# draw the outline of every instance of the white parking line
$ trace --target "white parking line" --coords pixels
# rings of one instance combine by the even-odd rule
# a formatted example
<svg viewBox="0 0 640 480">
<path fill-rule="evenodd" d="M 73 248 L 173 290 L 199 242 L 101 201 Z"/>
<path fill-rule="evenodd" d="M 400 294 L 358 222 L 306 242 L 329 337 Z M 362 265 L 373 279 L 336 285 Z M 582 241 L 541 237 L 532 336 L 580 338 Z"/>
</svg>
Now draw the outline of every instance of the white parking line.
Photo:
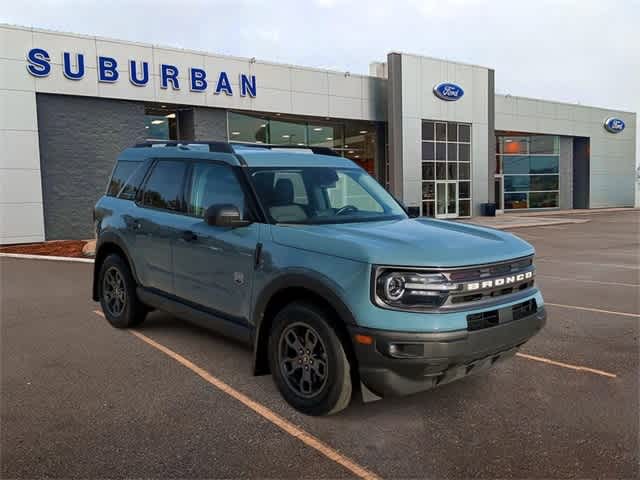
<svg viewBox="0 0 640 480">
<path fill-rule="evenodd" d="M 538 274 L 535 278 L 546 278 L 567 281 L 598 284 L 604 285 L 619 286 L 623 287 L 640 288 L 640 284 L 633 284 L 616 282 L 612 282 L 592 280 L 573 278 L 561 277 L 549 275 L 542 275 Z"/>
<path fill-rule="evenodd" d="M 544 305 L 569 309 L 573 309 L 608 314 L 614 315 L 625 316 L 636 318 L 640 318 L 640 314 L 624 312 L 612 311 L 593 308 L 568 305 L 545 302 Z"/>
</svg>

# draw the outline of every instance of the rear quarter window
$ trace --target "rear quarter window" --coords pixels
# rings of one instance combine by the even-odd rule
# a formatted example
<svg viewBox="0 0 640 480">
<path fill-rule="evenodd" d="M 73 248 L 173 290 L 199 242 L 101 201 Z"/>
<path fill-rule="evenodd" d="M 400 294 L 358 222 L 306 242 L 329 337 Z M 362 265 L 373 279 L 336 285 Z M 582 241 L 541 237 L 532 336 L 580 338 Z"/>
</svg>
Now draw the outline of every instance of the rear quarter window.
<svg viewBox="0 0 640 480">
<path fill-rule="evenodd" d="M 107 189 L 106 196 L 117 196 L 123 188 L 130 177 L 142 164 L 142 162 L 136 161 L 118 161 L 114 169 L 109 183 Z"/>
</svg>

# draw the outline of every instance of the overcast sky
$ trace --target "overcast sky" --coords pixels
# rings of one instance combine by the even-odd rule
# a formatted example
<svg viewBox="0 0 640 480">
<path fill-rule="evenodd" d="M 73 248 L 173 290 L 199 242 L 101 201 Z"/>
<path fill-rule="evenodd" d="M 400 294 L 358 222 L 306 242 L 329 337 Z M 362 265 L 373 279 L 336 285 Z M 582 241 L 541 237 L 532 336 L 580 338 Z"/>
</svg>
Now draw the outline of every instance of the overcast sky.
<svg viewBox="0 0 640 480">
<path fill-rule="evenodd" d="M 497 92 L 640 112 L 640 0 L 442 0 L 287 0 L 181 0 L 91 1 L 69 0 L 1 0 L 0 22 L 110 37 L 309 66 L 368 73 L 369 61 L 384 61 L 388 51 L 402 51 L 487 66 L 495 69 Z"/>
</svg>

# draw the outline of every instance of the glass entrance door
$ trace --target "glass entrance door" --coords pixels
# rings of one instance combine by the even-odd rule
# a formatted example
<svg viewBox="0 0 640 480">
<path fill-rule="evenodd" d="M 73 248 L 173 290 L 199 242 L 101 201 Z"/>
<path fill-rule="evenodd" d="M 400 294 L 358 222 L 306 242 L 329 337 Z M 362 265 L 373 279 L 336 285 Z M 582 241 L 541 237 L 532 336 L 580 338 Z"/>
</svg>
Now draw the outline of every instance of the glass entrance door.
<svg viewBox="0 0 640 480">
<path fill-rule="evenodd" d="M 436 218 L 453 218 L 458 217 L 458 185 L 456 181 L 436 181 Z"/>
</svg>

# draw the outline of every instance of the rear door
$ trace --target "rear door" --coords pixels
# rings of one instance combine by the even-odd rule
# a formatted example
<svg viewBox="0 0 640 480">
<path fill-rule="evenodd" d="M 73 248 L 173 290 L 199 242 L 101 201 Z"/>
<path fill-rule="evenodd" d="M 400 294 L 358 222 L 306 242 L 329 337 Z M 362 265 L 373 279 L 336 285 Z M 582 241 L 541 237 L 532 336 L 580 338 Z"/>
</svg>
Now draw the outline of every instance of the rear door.
<svg viewBox="0 0 640 480">
<path fill-rule="evenodd" d="M 246 325 L 250 310 L 256 247 L 258 243 L 261 224 L 253 223 L 248 226 L 237 228 L 210 226 L 204 220 L 204 211 L 213 204 L 231 204 L 237 206 L 244 218 L 249 218 L 252 214 L 239 171 L 222 162 L 206 161 L 193 161 L 191 170 L 185 186 L 185 198 L 186 212 L 178 218 L 181 231 L 174 244 L 174 267 L 176 293 L 180 298 L 205 308 L 227 320 Z"/>
<path fill-rule="evenodd" d="M 135 241 L 136 270 L 143 286 L 155 289 L 165 293 L 174 294 L 172 264 L 172 245 L 179 234 L 179 230 L 176 226 L 176 219 L 184 210 L 183 186 L 188 164 L 185 160 L 173 159 L 159 159 L 153 164 L 141 191 L 138 195 L 136 213 L 132 219 Z"/>
</svg>

